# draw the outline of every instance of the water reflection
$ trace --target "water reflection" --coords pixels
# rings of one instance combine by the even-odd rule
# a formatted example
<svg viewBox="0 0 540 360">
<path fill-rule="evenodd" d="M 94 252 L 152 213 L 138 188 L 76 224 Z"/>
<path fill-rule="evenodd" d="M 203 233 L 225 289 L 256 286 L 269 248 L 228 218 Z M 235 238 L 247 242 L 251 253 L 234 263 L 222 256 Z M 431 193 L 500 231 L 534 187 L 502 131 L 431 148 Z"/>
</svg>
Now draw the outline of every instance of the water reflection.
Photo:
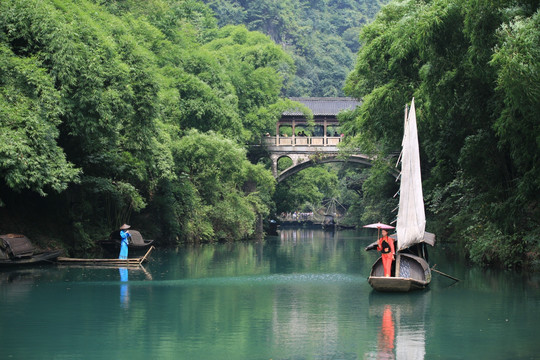
<svg viewBox="0 0 540 360">
<path fill-rule="evenodd" d="M 302 242 L 313 240 L 314 234 L 314 229 L 287 229 L 285 230 L 280 230 L 279 233 L 280 239 L 282 243 L 288 243 L 290 242 L 295 243 L 299 242 L 304 243 Z"/>
<path fill-rule="evenodd" d="M 395 359 L 400 360 L 404 359 L 421 360 L 425 358 L 426 351 L 425 346 L 426 333 L 425 328 L 425 315 L 427 312 L 430 296 L 429 292 L 415 294 L 407 294 L 403 297 L 402 294 L 372 294 L 370 301 L 370 316 L 381 319 L 379 331 L 376 342 L 375 351 L 371 351 L 366 354 L 366 359 Z"/>
<path fill-rule="evenodd" d="M 126 268 L 119 268 L 120 279 L 122 283 L 120 287 L 120 304 L 122 308 L 128 308 L 129 306 L 129 289 L 128 284 L 129 278 L 128 269 Z"/>
<path fill-rule="evenodd" d="M 12 301 L 18 301 L 23 298 L 27 296 L 31 292 L 36 276 L 36 272 L 32 270 L 21 270 L 23 271 L 0 272 L 0 289 L 2 290 L 0 299 L 4 299 Z"/>
<path fill-rule="evenodd" d="M 302 228 L 298 229 L 283 229 L 279 231 L 279 237 L 280 243 L 283 249 L 290 250 L 298 247 L 314 249 L 318 252 L 324 248 L 335 249 L 338 244 L 342 244 L 342 237 L 339 232 L 329 231 L 323 231 L 318 229 L 308 228 Z"/>
<path fill-rule="evenodd" d="M 385 305 L 383 312 L 382 319 L 382 325 L 381 329 L 379 333 L 378 344 L 378 348 L 377 359 L 394 359 L 394 339 L 395 333 L 394 322 L 392 313 L 392 309 L 390 305 Z"/>
<path fill-rule="evenodd" d="M 515 359 L 536 358 L 539 351 L 537 336 L 537 316 L 540 300 L 539 288 L 531 286 L 539 277 L 521 277 L 509 273 L 459 267 L 460 262 L 447 260 L 444 252 L 433 252 L 433 258 L 443 271 L 463 279 L 457 286 L 447 287 L 449 279 L 440 276 L 433 279 L 430 290 L 403 294 L 388 294 L 373 292 L 366 279 L 375 255 L 363 250 L 374 239 L 371 233 L 337 231 L 333 234 L 311 229 L 282 229 L 281 234 L 258 243 L 246 242 L 194 245 L 154 251 L 145 268 L 45 267 L 41 269 L 0 271 L 0 316 L 2 347 L 0 358 L 32 359 L 89 358 L 98 360 L 115 358 L 204 359 L 432 359 L 441 358 L 468 359 Z"/>
<path fill-rule="evenodd" d="M 293 229 L 281 229 L 279 232 L 279 238 L 282 243 L 307 243 L 311 242 L 315 238 L 324 238 L 325 240 L 337 238 L 337 232 L 333 231 L 321 231 L 320 229 L 308 228 L 297 228 Z"/>
</svg>

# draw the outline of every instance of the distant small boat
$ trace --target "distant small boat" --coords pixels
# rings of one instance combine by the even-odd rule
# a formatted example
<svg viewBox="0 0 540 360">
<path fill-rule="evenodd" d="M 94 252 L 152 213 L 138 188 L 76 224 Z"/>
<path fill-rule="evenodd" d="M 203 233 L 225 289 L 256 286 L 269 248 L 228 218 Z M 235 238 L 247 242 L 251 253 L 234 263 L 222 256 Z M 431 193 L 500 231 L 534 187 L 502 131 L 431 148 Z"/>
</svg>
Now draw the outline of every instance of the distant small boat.
<svg viewBox="0 0 540 360">
<path fill-rule="evenodd" d="M 37 252 L 36 249 L 31 242 L 26 236 L 19 234 L 5 234 L 0 236 L 0 266 L 4 267 L 7 266 L 14 266 L 31 265 L 40 263 L 51 262 L 60 256 L 62 252 L 61 250 L 45 251 Z"/>
<path fill-rule="evenodd" d="M 129 229 L 129 232 L 131 235 L 130 241 L 128 247 L 129 255 L 137 255 L 144 254 L 150 247 L 155 240 L 145 240 L 142 236 L 139 231 Z M 100 246 L 107 251 L 113 254 L 119 253 L 120 249 L 120 245 L 121 239 L 120 234 L 120 230 L 116 230 L 111 233 L 108 240 L 104 240 L 99 242 Z"/>
<path fill-rule="evenodd" d="M 435 241 L 435 235 L 425 231 L 426 222 L 420 168 L 420 160 L 415 107 L 413 98 L 410 111 L 405 113 L 405 120 L 401 154 L 400 195 L 396 229 L 397 233 L 397 242 L 395 260 L 392 265 L 392 276 L 385 277 L 381 257 L 376 261 L 372 268 L 368 281 L 375 290 L 384 291 L 406 292 L 411 290 L 422 289 L 428 286 L 431 280 L 431 270 L 428 263 L 427 248 L 426 243 L 434 247 Z M 366 251 L 376 248 L 376 243 L 366 247 Z"/>
<path fill-rule="evenodd" d="M 323 219 L 322 226 L 323 230 L 332 231 L 336 230 L 336 225 L 337 225 L 334 219 L 334 216 L 330 214 L 325 214 L 324 217 L 324 221 Z"/>
</svg>

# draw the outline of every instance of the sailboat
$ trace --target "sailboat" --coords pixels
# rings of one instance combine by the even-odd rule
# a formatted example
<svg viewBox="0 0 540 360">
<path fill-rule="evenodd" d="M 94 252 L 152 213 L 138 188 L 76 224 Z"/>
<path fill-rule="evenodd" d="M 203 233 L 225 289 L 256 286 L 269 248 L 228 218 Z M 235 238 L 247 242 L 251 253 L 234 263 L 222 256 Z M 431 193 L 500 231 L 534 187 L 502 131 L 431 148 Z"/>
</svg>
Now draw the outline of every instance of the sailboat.
<svg viewBox="0 0 540 360">
<path fill-rule="evenodd" d="M 409 111 L 405 110 L 405 119 L 402 149 L 400 157 L 401 165 L 399 199 L 399 204 L 396 229 L 397 235 L 397 242 L 395 260 L 392 265 L 392 277 L 384 277 L 382 258 L 378 259 L 372 267 L 368 282 L 375 290 L 405 292 L 417 289 L 423 289 L 428 286 L 431 280 L 431 270 L 428 263 L 427 244 L 434 246 L 435 242 L 435 235 L 425 231 L 426 222 L 421 177 L 419 146 L 417 131 L 414 97 Z M 365 249 L 370 250 L 374 248 L 372 244 Z M 396 239 L 396 235 L 390 236 Z"/>
</svg>

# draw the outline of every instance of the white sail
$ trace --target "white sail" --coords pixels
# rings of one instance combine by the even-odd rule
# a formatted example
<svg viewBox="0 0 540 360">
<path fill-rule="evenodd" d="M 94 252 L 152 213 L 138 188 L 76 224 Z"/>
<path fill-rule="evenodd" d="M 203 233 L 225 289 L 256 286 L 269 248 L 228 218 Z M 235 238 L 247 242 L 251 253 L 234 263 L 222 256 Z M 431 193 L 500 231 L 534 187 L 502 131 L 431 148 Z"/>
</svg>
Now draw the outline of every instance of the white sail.
<svg viewBox="0 0 540 360">
<path fill-rule="evenodd" d="M 409 112 L 405 120 L 404 133 L 402 145 L 401 162 L 401 177 L 399 207 L 396 226 L 397 234 L 398 250 L 404 249 L 421 241 L 424 237 L 426 223 L 424 205 L 422 187 L 420 163 L 419 147 L 414 99 L 413 98 Z"/>
</svg>

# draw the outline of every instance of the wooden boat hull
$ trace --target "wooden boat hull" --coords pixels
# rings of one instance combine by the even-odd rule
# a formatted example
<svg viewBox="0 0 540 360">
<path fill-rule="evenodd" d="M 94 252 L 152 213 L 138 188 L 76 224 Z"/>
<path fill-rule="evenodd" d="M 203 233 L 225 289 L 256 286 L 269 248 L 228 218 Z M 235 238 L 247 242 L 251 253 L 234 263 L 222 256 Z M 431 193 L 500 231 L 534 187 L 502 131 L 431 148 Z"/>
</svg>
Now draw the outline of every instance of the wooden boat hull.
<svg viewBox="0 0 540 360">
<path fill-rule="evenodd" d="M 38 264 L 42 263 L 53 262 L 61 255 L 62 251 L 51 251 L 35 254 L 29 257 L 25 257 L 12 259 L 0 259 L 0 267 L 6 267 L 25 266 Z"/>
<path fill-rule="evenodd" d="M 406 292 L 414 290 L 420 290 L 426 288 L 429 284 L 431 280 L 431 271 L 428 262 L 420 257 L 414 255 L 403 253 L 397 253 L 393 266 L 393 276 L 389 277 L 384 277 L 384 272 L 382 264 L 382 258 L 379 258 L 372 267 L 371 273 L 368 279 L 369 284 L 377 291 L 390 292 Z"/>
<path fill-rule="evenodd" d="M 383 277 L 371 277 L 370 275 L 368 281 L 373 288 L 378 291 L 389 292 L 407 292 L 413 290 L 419 290 L 423 289 L 428 286 L 429 282 L 415 280 L 410 278 L 390 277 L 391 278 Z"/>
<path fill-rule="evenodd" d="M 128 251 L 130 255 L 136 255 L 134 256 L 143 255 L 152 245 L 155 240 L 145 240 L 142 236 L 139 231 L 135 230 L 130 230 L 131 238 L 130 242 L 128 246 Z M 118 254 L 120 250 L 120 245 L 121 241 L 120 234 L 118 230 L 111 232 L 108 240 L 104 240 L 99 242 L 99 243 L 104 250 L 114 255 Z"/>
<path fill-rule="evenodd" d="M 0 235 L 0 266 L 4 267 L 17 266 L 32 265 L 54 260 L 63 252 L 61 250 L 45 251 L 38 251 L 34 246 L 28 237 L 22 234 L 15 234 L 12 233 Z"/>
<path fill-rule="evenodd" d="M 152 246 L 153 240 L 149 240 L 143 245 L 128 244 L 128 253 L 135 256 L 143 254 Z M 120 248 L 120 242 L 115 240 L 111 241 L 102 241 L 98 243 L 103 249 L 109 253 L 114 255 L 118 255 Z"/>
</svg>

